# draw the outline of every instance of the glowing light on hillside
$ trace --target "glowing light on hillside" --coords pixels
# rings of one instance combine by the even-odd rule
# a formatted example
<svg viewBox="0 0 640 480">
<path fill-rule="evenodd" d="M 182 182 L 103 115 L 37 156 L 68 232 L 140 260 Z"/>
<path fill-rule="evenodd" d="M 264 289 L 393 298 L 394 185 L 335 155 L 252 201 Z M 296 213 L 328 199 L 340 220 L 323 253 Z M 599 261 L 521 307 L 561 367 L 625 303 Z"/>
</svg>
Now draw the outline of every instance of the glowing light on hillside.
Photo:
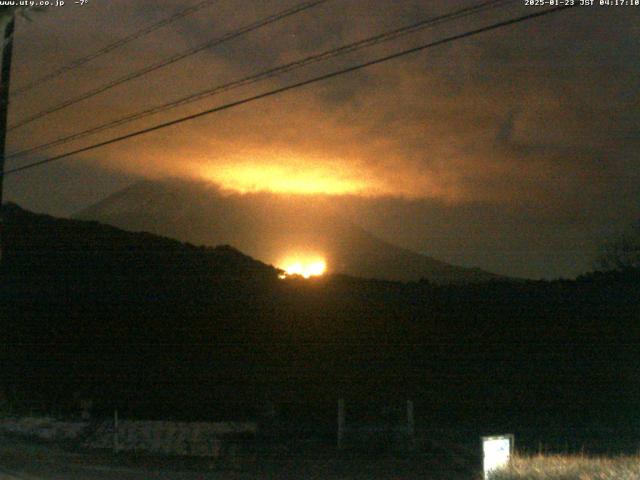
<svg viewBox="0 0 640 480">
<path fill-rule="evenodd" d="M 323 275 L 326 271 L 326 262 L 321 259 L 316 259 L 312 260 L 299 260 L 285 261 L 280 268 L 285 271 L 279 276 L 282 279 L 292 276 L 300 276 L 306 279 Z"/>
<path fill-rule="evenodd" d="M 293 194 L 331 194 L 335 195 L 364 192 L 369 186 L 364 181 L 331 168 L 314 165 L 304 166 L 287 166 L 279 164 L 269 164 L 259 165 L 238 163 L 240 164 L 221 166 L 205 171 L 205 177 L 219 184 L 224 188 L 242 193 L 265 192 Z"/>
</svg>

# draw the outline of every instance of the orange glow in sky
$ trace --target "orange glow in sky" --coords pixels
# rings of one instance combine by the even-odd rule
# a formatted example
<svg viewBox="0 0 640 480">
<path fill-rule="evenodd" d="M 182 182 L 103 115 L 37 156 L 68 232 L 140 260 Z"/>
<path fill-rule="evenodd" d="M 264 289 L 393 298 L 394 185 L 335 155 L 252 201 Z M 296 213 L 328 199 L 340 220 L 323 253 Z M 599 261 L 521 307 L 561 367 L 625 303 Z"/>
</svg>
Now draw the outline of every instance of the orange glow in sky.
<svg viewBox="0 0 640 480">
<path fill-rule="evenodd" d="M 329 167 L 313 166 L 304 167 L 294 166 L 286 166 L 279 164 L 267 164 L 263 165 L 241 163 L 233 165 L 227 165 L 207 169 L 204 174 L 206 178 L 219 184 L 224 188 L 242 193 L 247 193 L 263 191 L 275 193 L 298 194 L 331 194 L 336 195 L 362 192 L 370 186 L 365 181 L 342 174 Z"/>
<path fill-rule="evenodd" d="M 280 268 L 285 272 L 279 276 L 282 279 L 296 275 L 307 279 L 311 277 L 322 276 L 326 270 L 326 262 L 322 259 L 315 258 L 313 259 L 297 259 L 288 259 L 282 262 Z"/>
</svg>

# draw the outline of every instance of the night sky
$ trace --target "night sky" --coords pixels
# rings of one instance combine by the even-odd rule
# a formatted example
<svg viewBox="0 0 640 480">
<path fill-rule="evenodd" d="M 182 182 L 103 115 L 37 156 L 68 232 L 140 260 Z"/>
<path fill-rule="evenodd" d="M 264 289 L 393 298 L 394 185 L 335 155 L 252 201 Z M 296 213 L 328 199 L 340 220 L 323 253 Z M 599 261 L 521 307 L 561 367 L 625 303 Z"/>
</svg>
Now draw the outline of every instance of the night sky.
<svg viewBox="0 0 640 480">
<path fill-rule="evenodd" d="M 138 180 L 171 177 L 211 181 L 231 190 L 347 196 L 346 213 L 383 239 L 452 263 L 529 278 L 571 277 L 590 269 L 600 244 L 640 218 L 640 7 L 581 7 L 489 32 L 169 128 L 6 178 L 6 199 L 37 211 L 67 216 Z M 9 132 L 8 149 L 10 153 L 287 62 L 476 2 L 433 0 L 333 0 L 193 56 Z M 197 2 L 171 0 L 91 0 L 84 6 L 68 3 L 17 21 L 11 90 Z M 10 97 L 10 125 L 48 107 L 297 3 L 289 0 L 254 1 L 222 0 L 26 93 Z M 8 160 L 6 169 L 374 58 L 538 9 L 514 1 L 509 6 L 418 32 L 406 37 L 187 105 L 22 159 Z"/>
</svg>

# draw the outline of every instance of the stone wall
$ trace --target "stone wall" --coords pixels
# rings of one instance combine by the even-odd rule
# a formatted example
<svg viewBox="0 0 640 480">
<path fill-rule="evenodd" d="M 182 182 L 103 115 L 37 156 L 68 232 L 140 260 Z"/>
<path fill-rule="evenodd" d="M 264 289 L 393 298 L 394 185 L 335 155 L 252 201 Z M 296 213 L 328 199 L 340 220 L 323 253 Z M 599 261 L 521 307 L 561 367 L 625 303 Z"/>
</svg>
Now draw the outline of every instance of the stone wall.
<svg viewBox="0 0 640 480">
<path fill-rule="evenodd" d="M 114 448 L 124 451 L 136 450 L 169 455 L 208 456 L 216 458 L 222 457 L 222 452 L 241 444 L 250 443 L 255 436 L 257 431 L 256 423 L 221 422 L 217 423 L 199 422 L 141 421 L 125 420 L 118 423 L 117 441 L 112 421 L 104 422 L 85 440 L 85 445 L 91 448 Z"/>
<path fill-rule="evenodd" d="M 254 441 L 257 433 L 257 424 L 250 422 L 182 422 L 122 420 L 118 421 L 118 431 L 116 436 L 113 419 L 98 421 L 64 421 L 49 417 L 0 418 L 0 434 L 16 435 L 28 438 L 50 441 L 75 441 L 80 447 L 102 449 L 116 449 L 122 451 L 141 451 L 164 455 L 203 456 L 219 458 L 228 456 L 229 452 L 245 447 Z"/>
</svg>

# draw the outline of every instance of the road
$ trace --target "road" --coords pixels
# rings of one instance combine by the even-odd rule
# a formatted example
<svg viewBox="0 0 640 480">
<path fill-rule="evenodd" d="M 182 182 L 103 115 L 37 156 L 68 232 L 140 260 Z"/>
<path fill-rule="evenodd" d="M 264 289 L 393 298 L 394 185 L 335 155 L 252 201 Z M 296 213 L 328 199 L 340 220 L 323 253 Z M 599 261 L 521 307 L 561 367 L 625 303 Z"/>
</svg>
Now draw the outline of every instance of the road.
<svg viewBox="0 0 640 480">
<path fill-rule="evenodd" d="M 339 453 L 327 448 L 304 452 L 282 451 L 272 457 L 263 456 L 259 462 L 249 459 L 240 469 L 222 465 L 216 465 L 207 459 L 188 459 L 138 456 L 134 454 L 123 454 L 115 455 L 110 452 L 82 451 L 46 444 L 39 444 L 0 437 L 0 480 L 255 480 L 407 480 L 420 479 L 441 480 L 476 479 L 478 470 L 474 464 L 457 466 L 450 459 L 437 455 L 392 456 L 355 454 L 347 452 Z"/>
<path fill-rule="evenodd" d="M 152 462 L 147 459 L 138 459 L 139 465 L 122 465 L 136 460 L 129 457 L 114 457 L 109 453 L 75 452 L 44 444 L 31 443 L 9 438 L 0 438 L 0 480 L 148 480 L 241 480 L 257 478 L 256 476 L 245 472 L 225 471 L 212 471 L 203 461 L 200 471 L 192 465 L 183 469 L 178 463 Z"/>
<path fill-rule="evenodd" d="M 172 480 L 242 480 L 257 477 L 246 474 L 242 474 L 226 472 L 200 473 L 196 472 L 179 472 L 173 471 L 163 472 L 129 468 L 78 466 L 57 466 L 52 468 L 49 464 L 46 468 L 34 466 L 24 467 L 15 473 L 0 468 L 0 480 L 113 480 L 117 479 L 126 480 L 141 480 L 145 479 Z"/>
</svg>

